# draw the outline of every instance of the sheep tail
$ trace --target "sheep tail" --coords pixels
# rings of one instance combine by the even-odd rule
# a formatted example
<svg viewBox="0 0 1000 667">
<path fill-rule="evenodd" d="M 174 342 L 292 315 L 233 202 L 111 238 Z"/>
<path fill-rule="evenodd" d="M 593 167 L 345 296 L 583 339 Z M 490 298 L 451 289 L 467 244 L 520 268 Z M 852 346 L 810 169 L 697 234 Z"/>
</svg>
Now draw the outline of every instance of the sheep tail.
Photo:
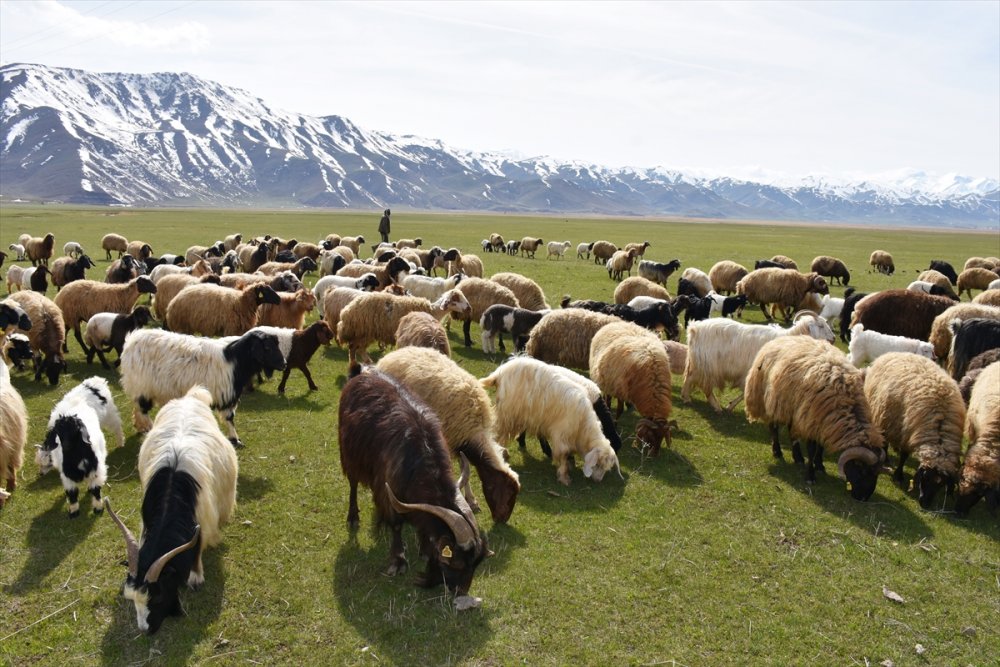
<svg viewBox="0 0 1000 667">
<path fill-rule="evenodd" d="M 194 398 L 211 407 L 213 401 L 211 394 L 207 388 L 202 385 L 195 385 L 187 392 L 186 397 Z"/>
</svg>

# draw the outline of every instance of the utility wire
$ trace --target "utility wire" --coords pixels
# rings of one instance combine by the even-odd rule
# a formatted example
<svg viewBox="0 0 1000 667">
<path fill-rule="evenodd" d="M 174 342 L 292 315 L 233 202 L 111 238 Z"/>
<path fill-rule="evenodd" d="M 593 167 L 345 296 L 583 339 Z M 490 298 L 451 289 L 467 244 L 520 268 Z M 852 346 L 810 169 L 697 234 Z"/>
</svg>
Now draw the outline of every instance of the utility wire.
<svg viewBox="0 0 1000 667">
<path fill-rule="evenodd" d="M 9 52 L 12 48 L 16 50 L 32 46 L 39 43 L 44 42 L 68 31 L 73 27 L 73 22 L 80 17 L 88 15 L 108 5 L 113 5 L 110 11 L 105 12 L 102 14 L 93 16 L 93 18 L 103 18 L 135 4 L 135 2 L 119 3 L 107 2 L 103 4 L 84 12 L 81 12 L 71 20 L 58 24 L 54 25 L 16 39 L 2 45 L 2 49 Z M 52 34 L 32 40 L 27 43 L 18 44 L 18 43 L 51 30 L 57 30 Z"/>
</svg>

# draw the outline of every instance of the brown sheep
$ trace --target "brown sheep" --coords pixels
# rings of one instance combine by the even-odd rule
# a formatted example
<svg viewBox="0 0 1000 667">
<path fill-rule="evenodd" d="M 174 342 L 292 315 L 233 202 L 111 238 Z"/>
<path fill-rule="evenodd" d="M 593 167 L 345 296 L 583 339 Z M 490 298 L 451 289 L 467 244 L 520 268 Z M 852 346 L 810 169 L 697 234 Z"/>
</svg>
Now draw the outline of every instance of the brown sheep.
<svg viewBox="0 0 1000 667">
<path fill-rule="evenodd" d="M 158 288 L 147 276 L 139 276 L 128 283 L 122 284 L 108 284 L 91 280 L 78 280 L 65 285 L 57 294 L 54 301 L 62 312 L 64 323 L 67 328 L 72 327 L 77 340 L 83 350 L 88 349 L 83 340 L 80 325 L 87 322 L 92 316 L 100 312 L 123 314 L 131 313 L 136 302 L 142 293 L 155 294 Z M 62 349 L 67 350 L 65 341 Z"/>
<path fill-rule="evenodd" d="M 442 260 L 448 263 L 448 277 L 457 273 L 462 273 L 469 277 L 473 277 L 484 278 L 484 269 L 482 261 L 478 256 L 471 254 L 463 254 L 456 248 L 451 248 L 442 256 Z"/>
<path fill-rule="evenodd" d="M 668 300 L 671 298 L 669 292 L 663 287 L 645 278 L 637 276 L 626 278 L 618 284 L 614 292 L 614 303 L 619 304 L 626 304 L 637 296 L 647 296 L 658 299 Z"/>
<path fill-rule="evenodd" d="M 177 294 L 186 287 L 204 282 L 210 282 L 217 285 L 221 283 L 220 277 L 209 274 L 201 277 L 197 277 L 186 274 L 174 274 L 163 276 L 156 285 L 157 290 L 153 302 L 153 306 L 156 318 L 161 321 L 165 321 L 167 310 L 170 303 Z"/>
<path fill-rule="evenodd" d="M 537 250 L 543 242 L 543 238 L 537 238 L 528 236 L 522 238 L 520 245 L 520 256 L 534 259 Z"/>
<path fill-rule="evenodd" d="M 995 271 L 984 268 L 969 268 L 962 271 L 958 276 L 957 287 L 959 298 L 963 293 L 967 292 L 971 300 L 973 289 L 982 290 L 988 289 L 990 283 L 998 279 L 998 275 Z"/>
<path fill-rule="evenodd" d="M 859 323 L 863 324 L 865 329 L 887 334 L 927 341 L 930 335 L 933 322 L 936 317 L 955 304 L 950 298 L 902 289 L 893 289 L 872 294 L 859 301 L 855 307 L 850 323 L 851 327 Z"/>
<path fill-rule="evenodd" d="M 450 345 L 445 328 L 431 314 L 422 312 L 414 312 L 406 315 L 400 319 L 395 336 L 397 349 L 407 347 L 424 347 L 433 349 L 446 356 L 450 357 L 451 352 Z"/>
<path fill-rule="evenodd" d="M 466 347 L 472 347 L 472 342 L 470 332 L 472 321 L 478 323 L 487 309 L 494 304 L 502 304 L 514 307 L 521 307 L 516 296 L 511 290 L 496 282 L 479 278 L 466 278 L 461 280 L 455 289 L 463 294 L 470 307 L 466 314 L 466 318 L 463 323 L 464 343 Z"/>
<path fill-rule="evenodd" d="M 594 258 L 595 264 L 603 265 L 611 258 L 613 254 L 619 250 L 613 243 L 603 240 L 595 241 L 591 250 Z"/>
<path fill-rule="evenodd" d="M 490 280 L 507 288 L 513 292 L 521 308 L 534 311 L 544 310 L 550 308 L 541 287 L 533 280 L 517 273 L 503 272 L 492 275 Z"/>
<path fill-rule="evenodd" d="M 526 347 L 527 355 L 544 362 L 555 364 L 569 368 L 588 369 L 591 343 L 594 336 L 603 326 L 623 321 L 616 317 L 576 308 L 554 311 L 544 316 L 532 331 Z"/>
<path fill-rule="evenodd" d="M 118 253 L 116 257 L 120 259 L 127 250 L 128 246 L 128 242 L 126 238 L 118 234 L 110 233 L 104 236 L 101 241 L 102 248 L 106 253 L 106 260 L 112 261 L 112 250 Z"/>
<path fill-rule="evenodd" d="M 955 292 L 949 278 L 939 271 L 928 269 L 919 274 L 917 280 L 930 283 L 941 288 L 944 294 L 956 300 L 960 298 Z"/>
<path fill-rule="evenodd" d="M 252 285 L 239 290 L 208 284 L 196 284 L 184 288 L 176 295 L 167 308 L 165 324 L 170 331 L 187 334 L 200 334 L 206 336 L 240 336 L 258 324 L 258 306 L 264 303 L 277 304 L 281 302 L 276 292 L 266 285 Z"/>
<path fill-rule="evenodd" d="M 879 273 L 891 276 L 895 270 L 894 260 L 891 254 L 882 250 L 876 250 L 871 253 L 869 263 L 872 268 Z"/>
<path fill-rule="evenodd" d="M 728 260 L 722 260 L 713 265 L 708 274 L 712 287 L 718 294 L 729 295 L 735 292 L 737 283 L 750 272 L 747 268 L 735 262 Z"/>
<path fill-rule="evenodd" d="M 807 293 L 829 294 L 829 290 L 825 280 L 817 273 L 802 274 L 794 269 L 763 268 L 754 270 L 737 283 L 737 294 L 745 295 L 749 302 L 759 304 L 767 319 L 772 319 L 766 305 L 775 304 L 786 310 L 786 321 L 788 317 L 788 311 L 793 310 L 800 304 Z"/>
<path fill-rule="evenodd" d="M 781 264 L 784 268 L 798 270 L 797 263 L 789 257 L 782 255 L 775 255 L 769 260 L 778 264 Z"/>
<path fill-rule="evenodd" d="M 54 302 L 41 294 L 28 290 L 23 290 L 10 296 L 7 300 L 15 302 L 27 315 L 31 322 L 31 328 L 27 330 L 17 330 L 27 335 L 34 356 L 35 380 L 39 381 L 44 373 L 52 386 L 58 384 L 59 374 L 66 370 L 66 362 L 63 354 L 66 330 L 62 313 Z"/>
<path fill-rule="evenodd" d="M 266 303 L 260 305 L 258 309 L 258 324 L 286 328 L 299 329 L 303 327 L 306 314 L 315 308 L 317 299 L 309 289 L 303 288 L 293 293 L 276 293 L 280 301 L 279 305 Z"/>
<path fill-rule="evenodd" d="M 52 256 L 54 248 L 54 235 L 50 233 L 43 238 L 35 237 L 29 238 L 24 244 L 26 256 L 33 266 L 42 265 L 47 267 L 49 260 Z"/>
<path fill-rule="evenodd" d="M 827 278 L 834 279 L 837 283 L 845 286 L 849 284 L 850 278 L 850 273 L 843 261 L 837 258 L 829 256 L 818 256 L 811 262 L 811 271 Z"/>
</svg>

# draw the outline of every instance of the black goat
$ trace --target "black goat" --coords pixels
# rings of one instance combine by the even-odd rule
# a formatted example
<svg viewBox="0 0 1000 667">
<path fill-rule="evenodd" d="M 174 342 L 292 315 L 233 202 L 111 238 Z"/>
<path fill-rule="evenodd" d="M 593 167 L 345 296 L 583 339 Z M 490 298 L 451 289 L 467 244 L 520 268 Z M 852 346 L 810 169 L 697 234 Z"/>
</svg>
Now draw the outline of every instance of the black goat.
<svg viewBox="0 0 1000 667">
<path fill-rule="evenodd" d="M 952 335 L 952 344 L 949 359 L 949 363 L 952 376 L 957 382 L 962 379 L 971 360 L 978 355 L 1000 347 L 1000 320 L 980 318 L 964 320 L 953 319 L 948 325 Z"/>
<path fill-rule="evenodd" d="M 740 318 L 744 309 L 748 302 L 746 295 L 737 295 L 727 297 L 724 299 L 721 312 L 723 317 L 728 317 L 735 315 Z"/>
<path fill-rule="evenodd" d="M 52 276 L 51 272 L 47 266 L 43 264 L 40 264 L 31 275 L 29 281 L 29 286 L 31 290 L 41 294 L 45 294 L 49 286 L 47 276 Z"/>
<path fill-rule="evenodd" d="M 942 260 L 931 260 L 928 270 L 934 270 L 946 276 L 954 287 L 957 284 L 958 275 L 954 268 L 949 262 Z"/>
<path fill-rule="evenodd" d="M 676 270 L 680 268 L 681 264 L 680 259 L 674 259 L 667 263 L 660 263 L 647 260 L 640 260 L 638 267 L 638 275 L 653 282 L 665 285 L 668 279 Z"/>
<path fill-rule="evenodd" d="M 845 300 L 839 320 L 840 332 L 840 338 L 842 342 L 847 343 L 850 341 L 850 324 L 855 306 L 860 300 L 869 295 L 869 293 L 860 292 L 856 292 L 854 287 L 845 290 L 844 295 Z"/>
<path fill-rule="evenodd" d="M 762 259 L 763 260 L 756 260 L 754 265 L 754 269 L 769 268 L 788 268 L 783 264 L 774 261 Z"/>
</svg>

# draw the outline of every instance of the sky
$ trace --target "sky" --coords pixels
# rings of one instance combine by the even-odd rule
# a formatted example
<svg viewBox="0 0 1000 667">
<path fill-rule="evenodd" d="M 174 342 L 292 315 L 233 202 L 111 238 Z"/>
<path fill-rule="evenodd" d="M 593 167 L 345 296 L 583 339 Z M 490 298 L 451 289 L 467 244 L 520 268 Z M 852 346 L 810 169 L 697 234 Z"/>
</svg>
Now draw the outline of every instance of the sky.
<svg viewBox="0 0 1000 667">
<path fill-rule="evenodd" d="M 367 129 L 438 139 L 454 147 L 479 151 L 506 151 L 521 157 L 545 156 L 613 167 L 666 167 L 764 180 L 785 176 L 873 177 L 918 171 L 1000 179 L 1000 2 L 613 2 L 213 2 L 0 0 L 0 63 L 34 63 L 99 72 L 184 72 L 251 92 L 272 107 L 313 116 L 340 115 Z"/>
</svg>

